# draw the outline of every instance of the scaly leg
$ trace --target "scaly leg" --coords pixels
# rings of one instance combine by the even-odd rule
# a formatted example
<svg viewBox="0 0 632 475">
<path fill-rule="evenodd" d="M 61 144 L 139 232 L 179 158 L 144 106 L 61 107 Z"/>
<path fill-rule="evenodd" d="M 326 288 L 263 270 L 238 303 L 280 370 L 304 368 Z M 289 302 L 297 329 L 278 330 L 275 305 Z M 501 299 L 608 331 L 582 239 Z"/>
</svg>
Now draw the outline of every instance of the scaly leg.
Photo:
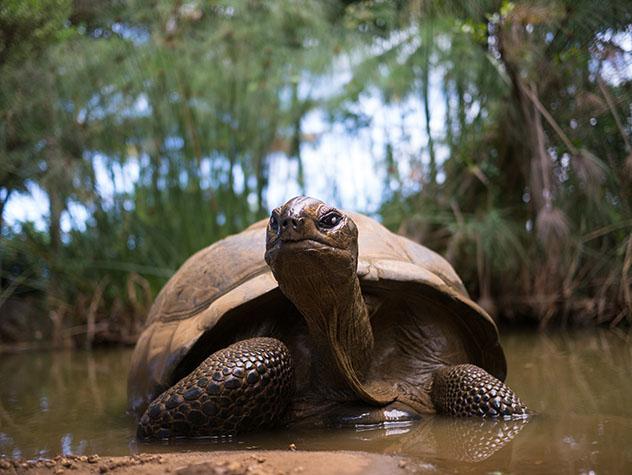
<svg viewBox="0 0 632 475">
<path fill-rule="evenodd" d="M 179 437 L 196 437 L 229 435 L 241 432 L 272 427 L 285 412 L 292 395 L 294 380 L 294 371 L 289 351 L 283 343 L 276 339 L 259 337 L 241 341 L 211 355 L 194 371 L 157 397 L 149 406 L 140 420 L 137 433 L 139 439 L 165 439 Z"/>
<path fill-rule="evenodd" d="M 475 416 L 496 418 L 500 417 L 505 418 L 524 417 L 529 413 L 526 406 L 507 385 L 477 366 L 470 364 L 453 365 L 438 369 L 434 374 L 431 398 L 437 412 L 455 416 Z"/>
</svg>

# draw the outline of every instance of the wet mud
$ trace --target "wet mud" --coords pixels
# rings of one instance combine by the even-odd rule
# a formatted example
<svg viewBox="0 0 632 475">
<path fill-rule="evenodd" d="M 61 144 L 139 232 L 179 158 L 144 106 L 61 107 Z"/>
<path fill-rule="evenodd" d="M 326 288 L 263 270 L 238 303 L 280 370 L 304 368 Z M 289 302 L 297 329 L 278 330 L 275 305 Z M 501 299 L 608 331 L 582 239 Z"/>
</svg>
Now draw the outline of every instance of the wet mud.
<svg viewBox="0 0 632 475">
<path fill-rule="evenodd" d="M 325 451 L 317 452 L 295 451 L 282 451 L 193 452 L 187 453 L 153 454 L 141 454 L 119 457 L 101 457 L 97 455 L 58 457 L 36 461 L 10 460 L 0 460 L 0 474 L 30 474 L 34 475 L 95 473 L 99 474 L 110 473 L 119 475 L 130 474 L 146 474 L 167 473 L 177 475 L 320 475 L 336 473 L 377 475 L 399 473 L 419 473 L 421 467 L 416 466 L 405 458 L 358 452 L 335 452 Z"/>
</svg>

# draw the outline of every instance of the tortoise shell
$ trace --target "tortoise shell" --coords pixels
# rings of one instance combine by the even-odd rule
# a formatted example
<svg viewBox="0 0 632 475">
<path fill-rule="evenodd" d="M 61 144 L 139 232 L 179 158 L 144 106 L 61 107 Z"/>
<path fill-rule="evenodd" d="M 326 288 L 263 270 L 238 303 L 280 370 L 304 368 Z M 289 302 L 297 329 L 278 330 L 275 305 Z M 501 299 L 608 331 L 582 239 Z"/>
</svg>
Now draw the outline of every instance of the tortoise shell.
<svg viewBox="0 0 632 475">
<path fill-rule="evenodd" d="M 190 372 L 210 354 L 239 340 L 256 336 L 275 336 L 300 353 L 294 360 L 309 365 L 309 346 L 296 344 L 308 337 L 299 313 L 281 292 L 264 258 L 267 219 L 252 225 L 242 232 L 212 244 L 191 256 L 171 278 L 161 291 L 150 310 L 146 324 L 133 353 L 128 382 L 129 404 L 134 413 L 141 413 L 156 396 Z M 506 364 L 495 323 L 485 311 L 470 299 L 460 279 L 446 260 L 426 247 L 391 232 L 375 220 L 357 213 L 347 213 L 358 227 L 359 243 L 358 273 L 364 297 L 369 307 L 375 335 L 375 361 L 371 370 L 371 378 L 393 380 L 410 376 L 410 370 L 420 370 L 429 359 L 449 363 L 474 363 L 501 380 L 506 376 Z M 414 333 L 419 340 L 419 354 L 400 354 L 397 341 L 408 325 L 413 323 L 422 330 Z"/>
</svg>

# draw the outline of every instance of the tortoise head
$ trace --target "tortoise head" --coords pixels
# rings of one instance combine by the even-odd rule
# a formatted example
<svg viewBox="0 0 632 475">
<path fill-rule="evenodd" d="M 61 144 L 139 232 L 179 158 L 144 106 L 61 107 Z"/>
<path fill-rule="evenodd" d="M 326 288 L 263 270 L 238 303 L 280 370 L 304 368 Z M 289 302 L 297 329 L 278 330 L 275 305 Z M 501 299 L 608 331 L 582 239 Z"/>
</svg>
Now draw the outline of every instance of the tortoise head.
<svg viewBox="0 0 632 475">
<path fill-rule="evenodd" d="M 319 200 L 310 197 L 298 196 L 272 211 L 267 230 L 265 259 L 279 282 L 289 279 L 295 279 L 305 275 L 313 276 L 325 274 L 334 274 L 348 278 L 356 273 L 358 254 L 358 230 L 351 218 L 339 210 Z"/>
<path fill-rule="evenodd" d="M 351 218 L 339 210 L 313 198 L 300 196 L 292 199 L 280 207 L 273 210 L 268 224 L 265 259 L 272 271 L 282 292 L 301 309 L 306 310 L 318 306 L 337 305 L 342 295 L 347 292 L 356 278 L 358 255 L 358 230 Z"/>
</svg>

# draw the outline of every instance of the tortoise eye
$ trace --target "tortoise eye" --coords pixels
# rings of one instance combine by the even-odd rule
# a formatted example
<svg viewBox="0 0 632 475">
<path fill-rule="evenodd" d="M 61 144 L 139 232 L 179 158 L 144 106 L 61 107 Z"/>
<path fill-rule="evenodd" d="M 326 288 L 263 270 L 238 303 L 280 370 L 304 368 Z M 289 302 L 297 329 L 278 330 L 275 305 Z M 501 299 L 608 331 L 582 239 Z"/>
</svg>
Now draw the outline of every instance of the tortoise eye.
<svg viewBox="0 0 632 475">
<path fill-rule="evenodd" d="M 327 228 L 332 228 L 338 225 L 342 221 L 342 217 L 339 213 L 335 212 L 330 212 L 321 218 L 319 221 L 320 226 Z"/>
<path fill-rule="evenodd" d="M 270 218 L 269 224 L 273 231 L 278 231 L 278 221 L 275 215 L 272 215 Z"/>
</svg>

